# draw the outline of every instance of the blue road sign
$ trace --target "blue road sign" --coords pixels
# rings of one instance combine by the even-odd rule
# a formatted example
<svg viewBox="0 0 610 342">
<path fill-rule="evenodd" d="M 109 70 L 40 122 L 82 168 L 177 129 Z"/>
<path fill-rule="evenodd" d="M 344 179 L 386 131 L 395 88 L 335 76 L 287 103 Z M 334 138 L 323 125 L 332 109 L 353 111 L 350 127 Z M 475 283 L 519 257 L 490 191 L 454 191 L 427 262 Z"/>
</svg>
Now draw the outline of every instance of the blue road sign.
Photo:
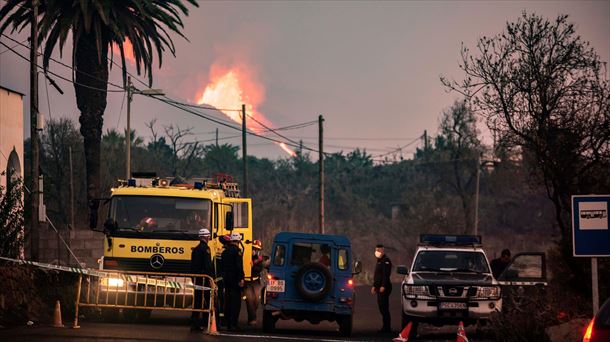
<svg viewBox="0 0 610 342">
<path fill-rule="evenodd" d="M 573 256 L 578 257 L 606 257 L 610 256 L 610 230 L 608 224 L 608 217 L 610 205 L 610 195 L 578 195 L 572 197 Z"/>
</svg>

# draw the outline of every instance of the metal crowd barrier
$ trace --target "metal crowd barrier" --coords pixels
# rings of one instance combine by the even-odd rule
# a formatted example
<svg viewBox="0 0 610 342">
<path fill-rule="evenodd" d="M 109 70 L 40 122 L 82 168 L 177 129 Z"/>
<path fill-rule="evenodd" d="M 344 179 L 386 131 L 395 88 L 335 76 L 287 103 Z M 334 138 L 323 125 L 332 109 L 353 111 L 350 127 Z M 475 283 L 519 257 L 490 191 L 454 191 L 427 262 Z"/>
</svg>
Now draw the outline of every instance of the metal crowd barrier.
<svg viewBox="0 0 610 342">
<path fill-rule="evenodd" d="M 115 270 L 109 271 L 103 270 L 103 276 L 97 275 L 79 274 L 79 280 L 77 284 L 75 312 L 75 316 L 73 328 L 78 328 L 79 307 L 126 309 L 155 310 L 192 311 L 201 312 L 208 315 L 208 333 L 210 329 L 214 312 L 214 301 L 217 288 L 213 278 L 207 275 L 178 273 L 163 273 L 124 271 Z M 194 308 L 196 291 L 201 291 L 201 299 L 198 308 Z"/>
</svg>

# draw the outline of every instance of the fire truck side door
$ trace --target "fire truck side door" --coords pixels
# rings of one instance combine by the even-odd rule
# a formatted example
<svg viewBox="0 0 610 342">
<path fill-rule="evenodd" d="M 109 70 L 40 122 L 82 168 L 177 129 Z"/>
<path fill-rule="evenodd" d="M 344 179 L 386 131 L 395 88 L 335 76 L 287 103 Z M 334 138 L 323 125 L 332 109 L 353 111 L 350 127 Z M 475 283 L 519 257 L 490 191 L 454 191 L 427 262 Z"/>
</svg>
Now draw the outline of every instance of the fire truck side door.
<svg viewBox="0 0 610 342">
<path fill-rule="evenodd" d="M 223 222 L 222 227 L 224 231 L 223 234 L 231 233 L 225 229 L 226 225 L 226 212 L 233 212 L 233 228 L 232 233 L 238 233 L 242 236 L 242 243 L 244 267 L 244 272 L 247 280 L 250 276 L 251 272 L 252 248 L 253 233 L 252 230 L 252 208 L 251 199 L 245 198 L 234 198 L 224 198 L 223 203 L 228 204 L 222 206 L 224 215 L 221 216 Z"/>
</svg>

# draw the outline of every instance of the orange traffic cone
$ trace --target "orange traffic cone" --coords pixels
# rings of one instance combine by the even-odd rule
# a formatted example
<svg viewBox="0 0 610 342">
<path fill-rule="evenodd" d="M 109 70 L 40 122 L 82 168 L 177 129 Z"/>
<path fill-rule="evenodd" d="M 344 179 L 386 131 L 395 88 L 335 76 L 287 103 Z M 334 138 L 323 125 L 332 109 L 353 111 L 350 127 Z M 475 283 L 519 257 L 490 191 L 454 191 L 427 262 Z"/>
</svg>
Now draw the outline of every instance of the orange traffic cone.
<svg viewBox="0 0 610 342">
<path fill-rule="evenodd" d="M 54 320 L 53 327 L 57 327 L 59 328 L 64 327 L 63 323 L 62 322 L 61 310 L 60 306 L 60 302 L 61 301 L 57 300 L 55 305 L 54 316 Z"/>
<path fill-rule="evenodd" d="M 215 315 L 216 317 L 215 312 L 212 312 L 211 317 L 211 322 L 208 334 L 212 335 L 216 335 L 218 334 L 216 322 Z"/>
<path fill-rule="evenodd" d="M 460 321 L 458 326 L 457 337 L 456 342 L 469 342 L 469 341 L 466 336 L 466 334 L 464 328 L 463 322 Z"/>
<path fill-rule="evenodd" d="M 411 328 L 412 328 L 412 322 L 409 322 L 405 327 L 399 334 L 398 337 L 395 338 L 391 341 L 396 342 L 404 342 L 408 341 L 409 336 Z"/>
</svg>

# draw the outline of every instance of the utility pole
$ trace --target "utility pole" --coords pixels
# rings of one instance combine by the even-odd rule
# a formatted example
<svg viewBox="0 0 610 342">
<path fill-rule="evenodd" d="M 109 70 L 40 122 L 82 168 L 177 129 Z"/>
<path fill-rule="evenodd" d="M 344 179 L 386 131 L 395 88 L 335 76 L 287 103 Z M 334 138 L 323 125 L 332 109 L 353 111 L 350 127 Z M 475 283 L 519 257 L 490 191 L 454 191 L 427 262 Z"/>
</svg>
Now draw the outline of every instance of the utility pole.
<svg viewBox="0 0 610 342">
<path fill-rule="evenodd" d="M 479 222 L 478 213 L 479 202 L 480 180 L 481 158 L 480 153 L 476 161 L 476 185 L 475 204 L 475 208 L 474 229 L 474 235 L 478 235 L 478 220 Z"/>
<path fill-rule="evenodd" d="M 37 57 L 38 43 L 37 39 L 38 33 L 37 25 L 38 9 L 38 0 L 32 0 L 32 8 L 30 44 L 30 129 L 31 139 L 30 143 L 31 163 L 31 182 L 30 186 L 31 192 L 30 232 L 31 254 L 32 261 L 39 261 L 39 204 L 39 149 L 38 126 L 38 86 Z"/>
<path fill-rule="evenodd" d="M 70 145 L 69 150 L 69 157 L 70 179 L 70 229 L 74 229 L 74 192 L 73 171 L 73 163 L 72 148 Z"/>
<path fill-rule="evenodd" d="M 424 130 L 424 136 L 423 134 L 424 140 L 424 148 L 425 154 L 427 154 L 428 148 L 428 141 L 427 130 Z"/>
<path fill-rule="evenodd" d="M 243 158 L 242 156 L 243 162 L 243 193 L 244 197 L 248 197 L 248 182 L 247 161 L 247 138 L 246 140 L 247 130 L 246 119 L 247 117 L 246 112 L 246 108 L 245 104 L 242 104 L 242 148 Z"/>
<path fill-rule="evenodd" d="M 218 143 L 218 136 L 219 132 L 218 128 L 216 128 L 215 135 L 215 143 L 217 148 L 219 144 Z"/>
<path fill-rule="evenodd" d="M 127 83 L 127 118 L 125 139 L 126 147 L 126 180 L 131 179 L 131 169 L 130 165 L 131 161 L 131 137 L 130 118 L 132 95 L 132 87 L 131 78 L 129 75 Z"/>
<path fill-rule="evenodd" d="M 320 196 L 319 201 L 319 226 L 320 234 L 325 234 L 324 209 L 324 163 L 323 140 L 323 125 L 324 119 L 322 115 L 319 115 L 319 192 Z"/>
<path fill-rule="evenodd" d="M 70 225 L 68 230 L 67 228 L 67 243 L 69 247 L 71 243 L 71 231 L 74 230 L 74 193 L 73 170 L 73 163 L 72 148 L 70 145 L 69 150 L 69 157 L 70 179 Z M 70 256 L 68 252 L 67 256 L 66 265 L 69 265 L 70 261 Z"/>
</svg>

